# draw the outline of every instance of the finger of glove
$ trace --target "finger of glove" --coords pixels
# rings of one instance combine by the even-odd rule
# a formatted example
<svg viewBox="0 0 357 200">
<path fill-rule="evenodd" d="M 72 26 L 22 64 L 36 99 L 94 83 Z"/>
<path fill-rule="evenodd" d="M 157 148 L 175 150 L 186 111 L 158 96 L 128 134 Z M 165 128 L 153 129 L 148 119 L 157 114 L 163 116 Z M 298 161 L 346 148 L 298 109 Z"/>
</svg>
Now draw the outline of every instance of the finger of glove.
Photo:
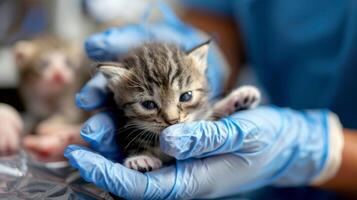
<svg viewBox="0 0 357 200">
<path fill-rule="evenodd" d="M 147 40 L 148 35 L 146 34 L 144 29 L 140 26 L 136 25 L 127 25 L 127 26 L 116 28 L 111 28 L 106 31 L 92 36 L 88 38 L 85 42 L 85 49 L 88 56 L 95 61 L 116 61 L 120 55 L 127 53 L 131 49 L 138 45 L 143 41 Z"/>
<path fill-rule="evenodd" d="M 258 109 L 238 112 L 230 116 L 214 122 L 208 121 L 203 121 L 179 124 L 174 125 L 166 128 L 160 136 L 160 148 L 166 153 L 180 160 L 192 157 L 200 158 L 203 157 L 231 152 L 236 152 L 243 149 L 247 151 L 255 152 L 260 150 L 265 146 L 269 144 L 269 140 L 271 140 L 278 131 L 281 124 L 280 115 L 274 109 L 268 108 L 260 108 Z"/>
<path fill-rule="evenodd" d="M 116 118 L 117 120 L 116 114 L 112 111 L 104 111 L 106 112 L 101 112 L 94 115 L 89 120 L 85 122 L 80 132 L 81 136 L 86 142 L 90 144 L 91 148 L 97 152 L 112 160 L 120 161 L 122 158 L 119 146 L 118 147 L 117 129 Z"/>
<path fill-rule="evenodd" d="M 85 179 L 86 181 L 91 182 L 103 189 L 126 199 L 139 199 L 143 198 L 147 183 L 147 179 L 145 175 L 141 173 L 127 168 L 118 163 L 114 163 L 108 160 L 104 157 L 89 150 L 83 147 L 75 145 L 71 145 L 67 147 L 64 153 L 64 157 L 68 158 L 70 165 L 79 170 L 81 177 Z"/>
<path fill-rule="evenodd" d="M 186 159 L 192 157 L 200 157 L 204 155 L 211 154 L 223 153 L 222 148 L 228 141 L 235 144 L 239 145 L 241 139 L 239 135 L 240 131 L 236 127 L 227 127 L 223 122 L 217 122 L 201 121 L 199 122 L 194 122 L 181 124 L 177 124 L 169 127 L 165 129 L 161 135 L 160 140 L 160 146 L 163 151 L 168 154 L 180 160 Z M 234 131 L 236 134 L 229 134 Z M 235 130 L 230 130 L 232 128 Z M 220 151 L 216 150 L 220 149 Z"/>
<path fill-rule="evenodd" d="M 75 99 L 76 105 L 80 108 L 89 111 L 91 111 L 100 107 L 104 106 L 107 102 L 110 96 L 110 93 L 107 87 L 107 82 L 105 78 L 101 73 L 97 73 L 92 79 L 88 81 L 85 85 L 80 91 L 80 92 L 76 94 Z"/>
</svg>

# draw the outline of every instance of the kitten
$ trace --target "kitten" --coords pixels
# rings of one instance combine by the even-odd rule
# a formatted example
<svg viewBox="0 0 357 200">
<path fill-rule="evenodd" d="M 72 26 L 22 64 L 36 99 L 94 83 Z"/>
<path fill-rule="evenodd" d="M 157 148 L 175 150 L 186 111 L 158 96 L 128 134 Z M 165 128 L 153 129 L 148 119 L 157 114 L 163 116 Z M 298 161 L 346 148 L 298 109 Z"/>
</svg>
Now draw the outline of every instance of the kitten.
<svg viewBox="0 0 357 200">
<path fill-rule="evenodd" d="M 154 170 L 160 168 L 162 164 L 170 161 L 173 159 L 159 150 L 159 134 L 167 127 L 174 124 L 202 120 L 215 120 L 230 114 L 237 110 L 248 109 L 256 106 L 260 100 L 260 94 L 259 90 L 251 86 L 244 86 L 237 89 L 232 92 L 226 97 L 214 104 L 209 101 L 209 85 L 205 74 L 207 67 L 207 56 L 209 47 L 209 43 L 207 42 L 187 52 L 172 44 L 158 43 L 149 43 L 137 48 L 129 53 L 117 63 L 100 63 L 97 69 L 104 74 L 108 81 L 108 87 L 114 94 L 114 99 L 118 106 L 123 112 L 127 120 L 127 124 L 121 128 L 119 139 L 124 151 L 127 155 L 124 165 L 129 168 L 144 172 Z"/>
<path fill-rule="evenodd" d="M 42 35 L 33 39 L 24 41 L 19 41 L 15 44 L 13 49 L 15 62 L 19 72 L 19 91 L 24 103 L 26 111 L 25 120 L 25 132 L 34 132 L 36 127 L 41 121 L 46 120 L 61 121 L 75 123 L 83 121 L 85 113 L 76 108 L 74 101 L 74 96 L 84 82 L 89 79 L 89 72 L 85 72 L 82 63 L 84 60 L 84 56 L 82 56 L 80 46 L 61 39 L 52 35 Z"/>
</svg>

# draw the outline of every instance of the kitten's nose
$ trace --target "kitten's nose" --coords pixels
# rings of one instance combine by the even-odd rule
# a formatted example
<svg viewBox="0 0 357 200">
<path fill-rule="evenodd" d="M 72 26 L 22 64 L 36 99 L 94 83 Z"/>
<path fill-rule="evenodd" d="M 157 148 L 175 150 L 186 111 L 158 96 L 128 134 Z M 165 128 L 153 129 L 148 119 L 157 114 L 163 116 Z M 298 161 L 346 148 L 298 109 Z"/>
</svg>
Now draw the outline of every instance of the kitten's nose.
<svg viewBox="0 0 357 200">
<path fill-rule="evenodd" d="M 64 82 L 64 78 L 62 74 L 58 72 L 56 72 L 53 76 L 53 82 L 58 83 L 63 83 Z"/>
<path fill-rule="evenodd" d="M 178 123 L 180 118 L 178 109 L 176 105 L 168 105 L 163 108 L 164 110 L 161 116 L 164 122 L 168 124 L 168 125 L 172 125 Z"/>
</svg>

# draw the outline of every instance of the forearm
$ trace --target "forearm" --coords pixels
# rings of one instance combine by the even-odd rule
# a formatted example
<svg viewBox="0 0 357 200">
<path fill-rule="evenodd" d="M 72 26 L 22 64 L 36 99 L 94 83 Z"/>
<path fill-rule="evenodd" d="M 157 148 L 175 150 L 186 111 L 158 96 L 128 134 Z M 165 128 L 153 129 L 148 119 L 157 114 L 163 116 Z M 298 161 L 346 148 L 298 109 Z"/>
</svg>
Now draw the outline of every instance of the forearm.
<svg viewBox="0 0 357 200">
<path fill-rule="evenodd" d="M 342 162 L 340 168 L 337 173 L 335 177 L 330 180 L 326 183 L 319 187 L 336 191 L 345 195 L 352 196 L 357 196 L 357 189 L 356 191 L 357 184 L 357 130 L 344 129 L 344 147 L 342 153 Z"/>
</svg>

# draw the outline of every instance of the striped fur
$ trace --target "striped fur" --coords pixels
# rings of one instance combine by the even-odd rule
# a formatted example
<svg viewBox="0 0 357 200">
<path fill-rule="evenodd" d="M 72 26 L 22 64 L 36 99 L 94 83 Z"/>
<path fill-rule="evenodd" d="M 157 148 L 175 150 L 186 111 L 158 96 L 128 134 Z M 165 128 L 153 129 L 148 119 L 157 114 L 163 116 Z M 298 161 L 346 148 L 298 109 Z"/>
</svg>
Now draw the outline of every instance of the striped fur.
<svg viewBox="0 0 357 200">
<path fill-rule="evenodd" d="M 208 43 L 203 44 L 186 53 L 176 46 L 171 44 L 155 43 L 150 43 L 137 48 L 131 52 L 117 63 L 103 63 L 99 64 L 99 69 L 107 78 L 109 88 L 113 91 L 115 100 L 119 108 L 124 112 L 124 119 L 120 119 L 121 122 L 127 121 L 126 125 L 120 128 L 119 133 L 119 141 L 121 146 L 128 157 L 123 164 L 127 167 L 141 171 L 150 171 L 158 168 L 165 162 L 172 160 L 170 157 L 162 153 L 158 147 L 159 143 L 159 135 L 163 129 L 173 124 L 201 120 L 211 120 L 218 119 L 224 116 L 229 115 L 238 110 L 242 110 L 255 107 L 260 102 L 260 93 L 258 89 L 253 86 L 245 86 L 235 89 L 227 96 L 212 105 L 208 101 L 208 96 L 209 88 L 205 73 L 207 66 Z M 192 92 L 192 99 L 186 101 L 180 100 L 180 96 L 187 92 Z M 154 102 L 157 106 L 152 109 L 147 109 L 142 103 L 149 100 Z"/>
<path fill-rule="evenodd" d="M 158 144 L 158 137 L 163 129 L 172 124 L 173 119 L 177 123 L 206 119 L 210 114 L 208 99 L 209 86 L 205 74 L 207 66 L 206 62 L 207 58 L 208 43 L 198 47 L 189 53 L 184 52 L 177 46 L 171 44 L 155 43 L 148 43 L 130 52 L 117 63 L 99 63 L 99 70 L 105 75 L 108 80 L 108 86 L 114 94 L 114 98 L 120 109 L 122 109 L 127 120 L 127 124 L 120 129 L 120 141 L 124 150 L 129 156 L 139 154 L 144 152 L 155 156 L 163 160 L 167 160 L 165 156 L 156 148 Z M 140 103 L 148 100 L 154 101 L 157 105 L 157 109 L 151 110 L 145 109 Z M 187 102 L 180 102 L 180 95 L 188 91 L 192 91 L 192 99 Z"/>
</svg>

